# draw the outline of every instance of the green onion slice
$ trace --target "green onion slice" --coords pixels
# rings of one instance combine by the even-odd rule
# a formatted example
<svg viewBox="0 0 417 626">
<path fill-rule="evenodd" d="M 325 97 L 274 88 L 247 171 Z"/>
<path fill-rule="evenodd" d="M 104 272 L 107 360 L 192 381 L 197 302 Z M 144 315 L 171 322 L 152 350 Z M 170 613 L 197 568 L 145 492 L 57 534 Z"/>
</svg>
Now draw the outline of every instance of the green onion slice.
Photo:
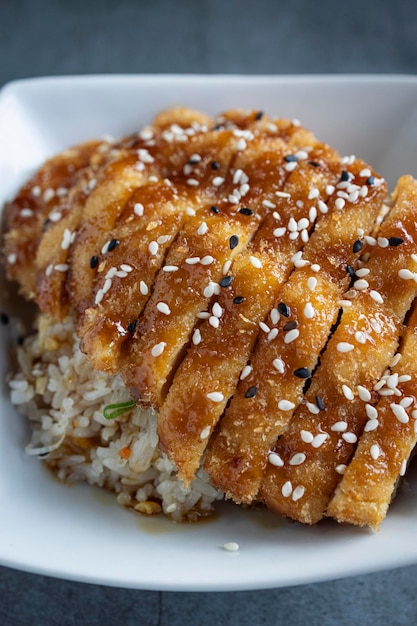
<svg viewBox="0 0 417 626">
<path fill-rule="evenodd" d="M 103 411 L 103 415 L 105 419 L 110 420 L 114 419 L 118 417 L 135 406 L 135 400 L 131 400 L 123 403 L 110 404 L 106 406 Z"/>
</svg>

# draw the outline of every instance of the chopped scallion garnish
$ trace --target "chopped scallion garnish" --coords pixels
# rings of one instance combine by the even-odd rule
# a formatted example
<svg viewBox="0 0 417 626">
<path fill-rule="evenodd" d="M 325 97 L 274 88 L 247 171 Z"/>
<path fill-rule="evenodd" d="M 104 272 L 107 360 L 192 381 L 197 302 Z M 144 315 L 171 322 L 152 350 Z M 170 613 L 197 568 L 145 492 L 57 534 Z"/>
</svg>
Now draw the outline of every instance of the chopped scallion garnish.
<svg viewBox="0 0 417 626">
<path fill-rule="evenodd" d="M 126 402 L 106 405 L 103 411 L 104 419 L 110 420 L 114 419 L 118 417 L 135 406 L 135 400 L 131 400 Z"/>
</svg>

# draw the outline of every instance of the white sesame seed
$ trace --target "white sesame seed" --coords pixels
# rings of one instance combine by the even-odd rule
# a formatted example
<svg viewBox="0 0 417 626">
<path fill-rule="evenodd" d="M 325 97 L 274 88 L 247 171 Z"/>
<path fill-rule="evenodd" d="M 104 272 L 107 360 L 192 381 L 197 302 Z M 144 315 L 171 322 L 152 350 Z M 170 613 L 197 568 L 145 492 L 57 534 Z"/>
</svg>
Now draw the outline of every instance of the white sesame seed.
<svg viewBox="0 0 417 626">
<path fill-rule="evenodd" d="M 218 302 L 215 302 L 213 305 L 212 309 L 212 313 L 215 317 L 219 318 L 221 317 L 223 313 L 223 309 L 222 308 Z"/>
<path fill-rule="evenodd" d="M 147 295 L 149 291 L 149 290 L 146 284 L 143 280 L 141 280 L 139 285 L 140 293 L 143 295 Z"/>
<path fill-rule="evenodd" d="M 339 474 L 343 475 L 345 472 L 347 468 L 348 467 L 344 464 L 338 464 L 340 465 L 336 466 L 335 471 Z"/>
<path fill-rule="evenodd" d="M 321 447 L 328 437 L 328 434 L 326 433 L 321 433 L 317 435 L 316 435 L 313 440 L 311 444 L 314 448 L 318 448 Z"/>
<path fill-rule="evenodd" d="M 245 183 L 244 183 L 240 185 L 239 192 L 242 197 L 246 195 L 249 192 L 250 188 L 249 184 Z"/>
<path fill-rule="evenodd" d="M 369 286 L 369 282 L 364 279 L 358 279 L 360 280 L 356 280 L 353 284 L 353 287 L 357 290 L 366 290 Z"/>
<path fill-rule="evenodd" d="M 311 414 L 317 414 L 321 411 L 320 410 L 316 404 L 308 401 L 306 402 L 306 406 L 308 410 Z"/>
<path fill-rule="evenodd" d="M 327 185 L 325 190 L 327 195 L 332 195 L 335 191 L 335 186 L 331 185 Z"/>
<path fill-rule="evenodd" d="M 407 269 L 400 269 L 398 273 L 398 275 L 401 279 L 408 280 L 413 280 L 414 278 L 414 273 Z"/>
<path fill-rule="evenodd" d="M 192 216 L 191 217 L 196 215 L 196 211 L 192 208 L 190 207 L 186 207 L 185 211 L 188 216 Z"/>
<path fill-rule="evenodd" d="M 367 268 L 362 268 L 355 271 L 356 275 L 358 278 L 362 278 L 366 276 L 370 273 L 370 270 Z"/>
<path fill-rule="evenodd" d="M 194 265 L 199 263 L 201 259 L 197 256 L 198 257 L 189 257 L 185 259 L 185 263 L 189 265 Z"/>
<path fill-rule="evenodd" d="M 272 209 L 276 208 L 276 205 L 267 199 L 262 201 L 262 205 L 266 208 L 268 208 Z"/>
<path fill-rule="evenodd" d="M 262 262 L 256 257 L 251 255 L 249 258 L 251 263 L 255 268 L 260 269 L 262 266 Z"/>
<path fill-rule="evenodd" d="M 166 508 L 166 513 L 168 513 L 169 514 L 174 512 L 177 508 L 177 507 L 176 503 L 170 503 Z"/>
<path fill-rule="evenodd" d="M 304 315 L 307 319 L 311 319 L 314 318 L 315 314 L 315 310 L 311 302 L 309 302 L 305 304 L 304 311 L 303 310 Z"/>
<path fill-rule="evenodd" d="M 203 221 L 200 225 L 197 231 L 198 236 L 199 235 L 203 235 L 206 234 L 208 230 L 208 226 L 207 226 L 206 222 Z"/>
<path fill-rule="evenodd" d="M 212 180 L 212 184 L 217 187 L 221 186 L 224 182 L 225 180 L 223 177 L 217 176 Z"/>
<path fill-rule="evenodd" d="M 103 291 L 102 289 L 99 289 L 96 294 L 95 299 L 95 304 L 97 305 L 102 301 L 104 296 Z"/>
<path fill-rule="evenodd" d="M 148 182 L 158 182 L 158 177 L 154 175 L 150 175 L 148 180 L 150 181 Z"/>
<path fill-rule="evenodd" d="M 236 148 L 238 151 L 242 151 L 246 149 L 247 145 L 247 144 L 244 138 L 240 138 L 237 143 Z"/>
<path fill-rule="evenodd" d="M 376 239 L 374 237 L 366 235 L 364 238 L 367 244 L 371 246 L 375 246 L 376 244 Z"/>
<path fill-rule="evenodd" d="M 214 262 L 214 258 L 210 255 L 205 255 L 207 256 L 202 257 L 200 261 L 201 265 L 206 266 L 211 264 Z"/>
<path fill-rule="evenodd" d="M 288 230 L 291 232 L 296 232 L 297 230 L 297 224 L 296 220 L 292 217 L 291 216 L 288 222 Z"/>
<path fill-rule="evenodd" d="M 130 273 L 132 270 L 133 272 L 133 267 L 127 264 L 121 264 L 120 269 L 125 272 Z"/>
<path fill-rule="evenodd" d="M 337 422 L 331 426 L 331 430 L 335 432 L 343 432 L 347 429 L 348 425 L 347 422 L 343 421 L 339 421 Z"/>
<path fill-rule="evenodd" d="M 383 248 L 387 248 L 389 246 L 389 242 L 387 238 L 383 237 L 378 237 L 377 239 L 377 243 L 379 247 Z"/>
<path fill-rule="evenodd" d="M 293 455 L 289 461 L 290 466 L 295 466 L 303 464 L 306 459 L 306 457 L 305 453 L 300 452 L 302 453 L 297 453 Z"/>
<path fill-rule="evenodd" d="M 351 388 L 345 384 L 342 385 L 342 390 L 343 394 L 347 400 L 354 400 L 354 396 L 353 392 Z"/>
<path fill-rule="evenodd" d="M 203 440 L 207 439 L 209 437 L 211 429 L 210 430 L 210 426 L 206 426 L 205 429 L 204 427 L 200 433 L 200 439 Z"/>
<path fill-rule="evenodd" d="M 297 223 L 297 229 L 300 231 L 308 228 L 309 226 L 309 220 L 306 218 L 301 218 Z"/>
<path fill-rule="evenodd" d="M 72 234 L 70 230 L 67 227 L 64 231 L 63 238 L 61 244 L 61 249 L 66 250 L 70 247 L 71 243 L 71 238 Z"/>
<path fill-rule="evenodd" d="M 400 404 L 403 408 L 407 408 L 411 406 L 414 402 L 413 398 L 408 396 L 409 397 L 404 397 L 400 402 Z"/>
<path fill-rule="evenodd" d="M 110 289 L 112 285 L 112 279 L 110 278 L 106 278 L 103 286 L 102 289 L 103 294 L 106 294 Z"/>
<path fill-rule="evenodd" d="M 198 328 L 194 330 L 192 337 L 192 342 L 194 345 L 198 345 L 201 341 L 202 339 L 200 330 Z"/>
<path fill-rule="evenodd" d="M 366 404 L 365 407 L 366 414 L 369 419 L 377 419 L 378 415 L 378 413 L 377 409 L 373 406 L 369 404 Z"/>
<path fill-rule="evenodd" d="M 283 411 L 289 411 L 294 409 L 295 408 L 295 404 L 287 400 L 280 400 L 278 403 L 278 408 Z"/>
<path fill-rule="evenodd" d="M 321 268 L 319 264 L 316 263 L 311 265 L 311 269 L 312 271 L 317 273 L 318 272 L 319 272 Z"/>
<path fill-rule="evenodd" d="M 239 190 L 234 190 L 234 192 L 228 196 L 228 199 L 230 203 L 234 204 L 238 204 L 240 200 L 240 193 L 237 191 Z"/>
<path fill-rule="evenodd" d="M 398 383 L 407 382 L 408 382 L 413 378 L 409 375 L 402 375 L 398 377 Z M 397 355 L 400 356 L 402 355 Z"/>
<path fill-rule="evenodd" d="M 200 319 L 209 319 L 210 317 L 210 313 L 203 311 L 198 313 L 197 314 L 197 318 Z"/>
<path fill-rule="evenodd" d="M 285 369 L 285 365 L 282 359 L 278 357 L 279 358 L 275 358 L 272 363 L 273 367 L 280 373 L 284 373 Z"/>
<path fill-rule="evenodd" d="M 389 364 L 389 367 L 392 368 L 396 366 L 399 362 L 401 359 L 401 355 L 402 354 L 398 353 L 394 355 Z"/>
<path fill-rule="evenodd" d="M 344 199 L 339 197 L 340 198 L 337 198 L 335 202 L 335 207 L 340 210 L 342 210 L 343 209 L 345 205 L 345 201 Z"/>
<path fill-rule="evenodd" d="M 292 485 L 290 481 L 286 481 L 283 485 L 281 491 L 281 492 L 284 497 L 289 497 L 292 493 L 293 490 Z"/>
<path fill-rule="evenodd" d="M 232 264 L 232 260 L 229 259 L 228 261 L 227 259 L 223 265 L 222 271 L 223 275 L 227 275 L 229 271 Z"/>
<path fill-rule="evenodd" d="M 290 240 L 292 241 L 296 240 L 299 236 L 299 232 L 297 231 L 293 232 L 290 232 L 289 237 Z"/>
<path fill-rule="evenodd" d="M 54 189 L 50 188 L 49 188 L 47 189 L 46 189 L 43 195 L 43 199 L 45 203 L 47 203 L 53 199 L 55 195 L 55 193 Z"/>
<path fill-rule="evenodd" d="M 292 500 L 295 502 L 302 498 L 305 492 L 305 487 L 301 485 L 298 485 L 294 490 L 292 494 Z"/>
<path fill-rule="evenodd" d="M 49 264 L 46 269 L 45 271 L 45 275 L 48 277 L 50 277 L 52 273 L 53 269 L 53 264 Z"/>
<path fill-rule="evenodd" d="M 378 392 L 379 395 L 382 396 L 388 396 L 395 395 L 395 394 L 394 390 L 390 389 L 379 389 Z"/>
<path fill-rule="evenodd" d="M 365 168 L 360 171 L 359 176 L 364 177 L 370 177 L 371 175 L 371 170 L 369 168 Z"/>
<path fill-rule="evenodd" d="M 354 346 L 351 344 L 347 342 L 339 342 L 336 347 L 337 347 L 337 350 L 342 353 L 346 353 L 354 349 Z"/>
<path fill-rule="evenodd" d="M 268 338 L 267 336 L 268 342 L 269 342 L 276 338 L 278 335 L 278 329 L 276 328 L 272 328 L 270 332 L 268 334 Z"/>
<path fill-rule="evenodd" d="M 358 390 L 358 394 L 360 399 L 365 402 L 369 402 L 371 399 L 371 394 L 368 389 L 360 385 L 359 384 L 357 388 Z"/>
<path fill-rule="evenodd" d="M 396 388 L 398 384 L 398 373 L 392 373 L 386 380 L 386 386 L 392 389 Z"/>
<path fill-rule="evenodd" d="M 294 171 L 298 164 L 297 165 L 297 161 L 291 161 L 286 163 L 285 162 L 284 168 L 287 172 L 291 172 Z"/>
<path fill-rule="evenodd" d="M 247 378 L 251 372 L 252 371 L 252 367 L 250 365 L 246 365 L 242 370 L 241 374 L 240 375 L 240 380 L 243 380 Z"/>
<path fill-rule="evenodd" d="M 38 184 L 31 189 L 32 196 L 39 197 L 41 193 L 41 188 Z"/>
<path fill-rule="evenodd" d="M 383 304 L 384 301 L 380 293 L 375 290 L 372 290 L 368 293 L 370 293 L 370 297 L 376 302 L 379 304 Z"/>
<path fill-rule="evenodd" d="M 291 198 L 291 194 L 286 192 L 280 191 L 276 191 L 275 194 L 277 197 L 286 198 Z"/>
<path fill-rule="evenodd" d="M 144 141 L 152 139 L 154 135 L 152 130 L 150 128 L 146 127 L 139 132 L 139 134 L 140 138 L 144 140 Z"/>
<path fill-rule="evenodd" d="M 284 339 L 284 343 L 287 344 L 291 343 L 298 338 L 300 333 L 298 329 L 292 329 L 285 334 Z"/>
<path fill-rule="evenodd" d="M 150 155 L 148 150 L 147 149 L 141 148 L 142 149 L 138 149 L 138 156 L 140 160 L 144 163 L 152 163 L 154 162 L 154 158 Z"/>
<path fill-rule="evenodd" d="M 357 439 L 357 437 L 354 433 L 350 432 L 346 432 L 342 434 L 342 438 L 348 443 L 352 444 L 356 443 Z"/>
<path fill-rule="evenodd" d="M 144 171 L 145 167 L 144 163 L 140 161 L 139 160 L 136 164 L 135 162 L 135 169 L 140 172 Z"/>
<path fill-rule="evenodd" d="M 308 443 L 312 443 L 314 437 L 311 432 L 305 430 L 301 430 L 300 435 L 303 442 Z"/>
<path fill-rule="evenodd" d="M 34 214 L 32 210 L 28 208 L 23 208 L 22 210 L 21 208 L 19 215 L 24 218 L 30 217 Z"/>
<path fill-rule="evenodd" d="M 223 393 L 216 391 L 212 392 L 210 392 L 206 394 L 206 397 L 210 400 L 216 403 L 218 403 L 223 402 L 224 398 L 224 397 Z"/>
<path fill-rule="evenodd" d="M 314 277 L 309 277 L 307 283 L 307 287 L 308 287 L 310 291 L 314 291 L 317 285 L 317 279 Z"/>
<path fill-rule="evenodd" d="M 319 190 L 317 188 L 313 188 L 309 190 L 308 197 L 309 200 L 317 198 L 320 194 Z"/>
<path fill-rule="evenodd" d="M 151 354 L 153 357 L 157 357 L 161 355 L 164 351 L 167 344 L 165 344 L 167 343 L 162 341 L 154 345 L 151 350 Z"/>
<path fill-rule="evenodd" d="M 306 160 L 308 157 L 308 151 L 305 149 L 299 149 L 295 154 L 296 157 L 300 160 Z M 297 127 L 301 125 L 301 122 L 297 119 L 293 119 L 292 121 L 293 125 L 297 126 Z"/>
<path fill-rule="evenodd" d="M 7 261 L 9 265 L 14 265 L 17 261 L 17 254 L 13 252 L 7 255 Z"/>
<path fill-rule="evenodd" d="M 372 458 L 372 459 L 376 461 L 379 457 L 381 453 L 380 447 L 376 444 L 372 444 L 370 448 L 370 454 Z"/>
<path fill-rule="evenodd" d="M 209 324 L 214 328 L 219 328 L 219 318 L 215 316 L 211 315 L 209 318 Z"/>
<path fill-rule="evenodd" d="M 310 207 L 308 215 L 310 216 L 308 218 L 310 223 L 313 224 L 317 218 L 317 211 L 316 207 L 312 206 L 313 207 Z"/>
<path fill-rule="evenodd" d="M 227 542 L 223 544 L 223 549 L 229 552 L 235 552 L 239 550 L 239 544 L 235 542 Z"/>
<path fill-rule="evenodd" d="M 356 331 L 354 336 L 356 341 L 361 344 L 365 344 L 366 342 L 366 338 L 365 334 L 361 331 Z"/>
<path fill-rule="evenodd" d="M 187 184 L 187 185 L 192 186 L 199 186 L 199 182 L 198 180 L 193 178 L 190 178 L 186 180 Z"/>
<path fill-rule="evenodd" d="M 167 303 L 161 301 L 159 302 L 158 302 L 156 306 L 157 310 L 165 315 L 170 315 L 171 311 L 170 308 Z"/>
<path fill-rule="evenodd" d="M 54 270 L 58 271 L 59 272 L 67 272 L 69 268 L 69 265 L 65 263 L 61 263 L 63 264 L 58 264 L 54 266 Z"/>
<path fill-rule="evenodd" d="M 406 472 L 407 467 L 407 463 L 406 459 L 404 459 L 401 464 L 400 469 L 400 473 L 399 471 L 400 476 L 404 476 Z"/>
<path fill-rule="evenodd" d="M 344 307 L 342 308 L 350 307 L 352 306 L 352 302 L 348 300 L 342 299 L 340 300 L 338 300 L 337 303 L 338 305 Z"/>
<path fill-rule="evenodd" d="M 263 322 L 261 322 L 260 321 L 259 326 L 263 332 L 268 333 L 269 333 L 271 329 L 270 328 L 268 325 Z"/>
<path fill-rule="evenodd" d="M 364 427 L 364 431 L 366 432 L 370 432 L 375 430 L 378 428 L 379 424 L 378 420 L 374 418 L 370 418 L 366 423 Z"/>
<path fill-rule="evenodd" d="M 158 241 L 151 241 L 149 244 L 148 249 L 151 255 L 155 256 L 158 252 L 159 246 L 157 242 Z"/>
<path fill-rule="evenodd" d="M 398 404 L 392 403 L 390 407 L 395 416 L 399 422 L 405 424 L 409 422 L 409 417 L 405 410 L 402 406 Z"/>
<path fill-rule="evenodd" d="M 53 212 L 49 214 L 48 219 L 53 222 L 56 223 L 61 220 L 62 216 L 62 214 L 58 211 L 53 211 Z"/>
<path fill-rule="evenodd" d="M 277 308 L 274 307 L 270 312 L 270 316 L 271 322 L 275 326 L 278 322 L 280 318 L 280 314 Z"/>
<path fill-rule="evenodd" d="M 284 463 L 282 459 L 278 454 L 274 452 L 270 452 L 268 455 L 268 462 L 272 465 L 276 467 L 281 467 L 285 464 Z"/>
<path fill-rule="evenodd" d="M 161 245 L 163 245 L 168 242 L 171 238 L 170 235 L 162 235 L 157 238 L 157 243 Z"/>
<path fill-rule="evenodd" d="M 243 171 L 242 169 L 238 169 L 234 172 L 233 177 L 233 184 L 239 184 L 241 181 L 241 177 L 243 173 Z"/>
</svg>

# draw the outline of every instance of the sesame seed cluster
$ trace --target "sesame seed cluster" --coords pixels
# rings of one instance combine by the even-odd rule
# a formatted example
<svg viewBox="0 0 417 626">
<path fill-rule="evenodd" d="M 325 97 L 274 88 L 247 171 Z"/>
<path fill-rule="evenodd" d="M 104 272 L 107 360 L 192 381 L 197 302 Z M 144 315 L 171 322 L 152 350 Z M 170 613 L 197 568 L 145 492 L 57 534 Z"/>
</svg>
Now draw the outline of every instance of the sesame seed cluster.
<svg viewBox="0 0 417 626">
<path fill-rule="evenodd" d="M 82 348 L 96 369 L 110 373 L 119 372 L 136 400 L 157 410 L 160 444 L 177 467 L 180 478 L 188 485 L 203 461 L 213 484 L 238 503 L 264 502 L 272 511 L 312 525 L 328 514 L 339 520 L 377 528 L 386 514 L 398 477 L 404 475 L 417 435 L 415 313 L 412 305 L 417 293 L 417 223 L 417 183 L 409 175 L 401 178 L 391 199 L 385 182 L 367 163 L 353 156 L 342 157 L 294 120 L 272 119 L 258 111 L 228 111 L 215 119 L 187 109 L 174 109 L 160 113 L 148 127 L 120 140 L 108 139 L 81 144 L 49 160 L 6 208 L 5 260 L 9 279 L 19 281 L 22 293 L 55 320 L 75 315 Z"/>
</svg>

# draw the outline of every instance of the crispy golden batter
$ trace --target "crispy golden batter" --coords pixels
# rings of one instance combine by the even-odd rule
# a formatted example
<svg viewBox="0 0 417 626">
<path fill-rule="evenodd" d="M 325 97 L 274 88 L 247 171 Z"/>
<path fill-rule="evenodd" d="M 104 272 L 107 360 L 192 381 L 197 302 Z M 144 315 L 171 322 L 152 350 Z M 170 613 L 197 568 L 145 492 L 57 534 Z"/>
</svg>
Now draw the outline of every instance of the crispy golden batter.
<svg viewBox="0 0 417 626">
<path fill-rule="evenodd" d="M 306 403 L 300 406 L 285 433 L 277 442 L 273 452 L 281 461 L 279 465 L 268 464 L 261 488 L 261 496 L 272 510 L 305 523 L 314 524 L 322 518 L 330 498 L 354 450 L 354 446 L 368 419 L 366 406 L 359 396 L 358 386 L 370 390 L 383 374 L 397 348 L 404 318 L 417 292 L 416 281 L 399 278 L 400 269 L 415 267 L 413 257 L 417 232 L 415 210 L 417 199 L 417 182 L 410 177 L 404 177 L 399 180 L 395 196 L 396 202 L 389 216 L 381 227 L 379 242 L 371 250 L 364 277 L 356 279 L 353 285 L 351 306 L 343 308 L 343 314 L 339 325 L 330 339 L 316 374 L 306 395 Z"/>
<path fill-rule="evenodd" d="M 332 193 L 324 204 L 319 205 L 325 213 L 319 211 L 314 232 L 304 247 L 302 256 L 295 261 L 298 265 L 282 288 L 275 295 L 275 317 L 264 320 L 271 330 L 261 333 L 247 369 L 248 373 L 240 383 L 221 423 L 221 429 L 212 443 L 206 463 L 206 467 L 214 484 L 236 501 L 249 503 L 257 497 L 269 451 L 286 428 L 296 407 L 303 401 L 303 390 L 306 380 L 310 378 L 337 318 L 343 293 L 349 285 L 350 277 L 346 270 L 357 266 L 359 254 L 352 252 L 359 226 L 365 235 L 371 232 L 387 193 L 387 187 L 383 184 L 369 189 L 365 197 L 356 194 L 339 209 L 336 204 L 338 198 Z M 348 168 L 353 177 L 348 183 L 359 191 L 369 174 L 361 175 L 362 171 L 368 169 L 362 161 L 356 161 Z M 336 188 L 345 188 L 344 182 L 340 183 L 340 170 L 332 180 L 323 178 L 321 187 L 315 186 L 326 200 L 326 186 L 332 182 Z M 248 390 L 256 388 L 256 395 L 248 400 Z M 305 196 L 312 188 L 308 184 Z"/>
</svg>

